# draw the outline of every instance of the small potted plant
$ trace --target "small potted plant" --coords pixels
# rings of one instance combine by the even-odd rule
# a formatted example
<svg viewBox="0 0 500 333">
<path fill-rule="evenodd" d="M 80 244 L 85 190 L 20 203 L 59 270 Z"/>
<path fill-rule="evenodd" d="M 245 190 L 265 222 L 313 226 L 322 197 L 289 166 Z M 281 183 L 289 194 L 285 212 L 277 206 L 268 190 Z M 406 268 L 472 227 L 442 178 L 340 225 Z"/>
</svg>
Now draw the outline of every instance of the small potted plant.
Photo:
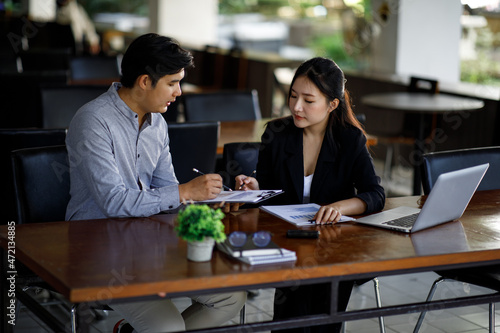
<svg viewBox="0 0 500 333">
<path fill-rule="evenodd" d="M 216 242 L 221 242 L 225 240 L 226 236 L 224 232 L 224 225 L 221 220 L 226 216 L 220 209 L 213 209 L 207 205 L 190 204 L 178 213 L 175 229 L 180 238 L 188 242 L 187 253 L 187 258 L 192 261 L 207 261 L 211 260 L 213 248 Z"/>
</svg>

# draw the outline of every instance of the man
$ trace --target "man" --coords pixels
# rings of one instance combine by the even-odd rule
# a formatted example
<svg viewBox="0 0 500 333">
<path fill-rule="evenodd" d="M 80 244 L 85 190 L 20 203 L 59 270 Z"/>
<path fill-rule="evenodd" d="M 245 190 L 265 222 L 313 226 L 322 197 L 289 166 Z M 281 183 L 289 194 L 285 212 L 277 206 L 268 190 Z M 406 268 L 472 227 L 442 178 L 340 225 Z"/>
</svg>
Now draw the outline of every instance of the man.
<svg viewBox="0 0 500 333">
<path fill-rule="evenodd" d="M 222 177 L 217 174 L 209 174 L 198 177 L 185 184 L 179 184 L 175 175 L 169 150 L 169 140 L 166 123 L 162 115 L 181 93 L 180 82 L 184 76 L 184 69 L 193 66 L 192 55 L 170 38 L 151 33 L 139 37 L 131 43 L 123 57 L 121 66 L 122 76 L 120 84 L 115 81 L 107 92 L 85 105 L 76 113 L 69 127 L 66 142 L 70 161 L 71 197 L 66 214 L 66 220 L 78 220 L 103 218 L 148 216 L 177 208 L 184 200 L 203 200 L 215 198 L 222 190 Z M 231 293 L 193 297 L 193 305 L 180 314 L 171 301 L 167 299 L 152 301 L 111 304 L 112 308 L 119 313 L 139 332 L 166 332 L 220 325 L 237 315 L 245 301 L 246 293 Z"/>
<path fill-rule="evenodd" d="M 97 55 L 100 51 L 100 38 L 95 29 L 94 24 L 83 7 L 75 0 L 57 0 L 56 22 L 65 25 L 71 25 L 71 27 L 75 41 L 76 52 L 80 53 L 87 50 L 90 54 Z"/>
</svg>

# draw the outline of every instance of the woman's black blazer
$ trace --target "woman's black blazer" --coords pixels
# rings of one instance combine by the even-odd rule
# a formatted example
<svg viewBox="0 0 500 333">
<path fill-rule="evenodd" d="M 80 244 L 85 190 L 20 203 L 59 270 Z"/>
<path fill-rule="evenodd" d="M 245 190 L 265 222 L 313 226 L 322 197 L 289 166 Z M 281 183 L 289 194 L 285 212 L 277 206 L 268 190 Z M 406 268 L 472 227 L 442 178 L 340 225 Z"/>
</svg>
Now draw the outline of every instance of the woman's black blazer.
<svg viewBox="0 0 500 333">
<path fill-rule="evenodd" d="M 341 200 L 357 197 L 364 201 L 367 205 L 365 213 L 369 213 L 382 210 L 385 202 L 385 193 L 383 188 L 380 184 L 380 179 L 375 173 L 373 161 L 366 147 L 366 138 L 361 131 L 353 126 L 346 127 L 335 127 L 332 132 L 333 138 L 332 142 L 325 136 L 318 159 L 311 186 L 310 201 L 321 205 L 328 204 Z M 294 126 L 292 117 L 286 117 L 269 122 L 261 139 L 262 145 L 257 166 L 257 178 L 261 189 L 283 189 L 284 193 L 262 203 L 266 205 L 283 204 L 297 204 L 302 203 L 303 196 L 304 176 L 303 149 L 303 130 Z"/>
</svg>

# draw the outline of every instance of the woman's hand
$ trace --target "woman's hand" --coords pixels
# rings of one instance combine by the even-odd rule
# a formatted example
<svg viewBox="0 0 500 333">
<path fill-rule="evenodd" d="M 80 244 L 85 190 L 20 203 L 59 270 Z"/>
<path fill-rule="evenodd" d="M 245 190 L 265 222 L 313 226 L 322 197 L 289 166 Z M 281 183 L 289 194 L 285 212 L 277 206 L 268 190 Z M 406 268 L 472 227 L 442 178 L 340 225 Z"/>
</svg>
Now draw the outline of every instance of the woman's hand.
<svg viewBox="0 0 500 333">
<path fill-rule="evenodd" d="M 342 216 L 342 214 L 339 207 L 334 203 L 329 205 L 328 205 L 320 207 L 320 208 L 313 218 L 316 222 L 316 224 L 332 224 L 338 222 Z"/>
<path fill-rule="evenodd" d="M 344 200 L 338 201 L 321 207 L 313 218 L 317 224 L 332 224 L 340 221 L 343 214 L 348 215 L 356 215 L 363 214 L 366 210 L 367 206 L 365 202 L 358 198 L 351 198 Z"/>
<path fill-rule="evenodd" d="M 257 180 L 255 178 L 241 174 L 243 175 L 238 175 L 235 179 L 235 184 L 236 190 L 259 190 L 259 184 Z"/>
</svg>

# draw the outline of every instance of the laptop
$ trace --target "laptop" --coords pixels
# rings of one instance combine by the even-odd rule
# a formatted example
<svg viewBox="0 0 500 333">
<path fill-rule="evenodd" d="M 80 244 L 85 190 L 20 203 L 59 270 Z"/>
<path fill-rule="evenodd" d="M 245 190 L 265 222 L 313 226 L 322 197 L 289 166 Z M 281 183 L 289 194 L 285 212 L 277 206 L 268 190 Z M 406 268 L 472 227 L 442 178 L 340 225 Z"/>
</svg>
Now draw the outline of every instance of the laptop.
<svg viewBox="0 0 500 333">
<path fill-rule="evenodd" d="M 489 166 L 489 163 L 441 174 L 438 178 L 421 209 L 412 207 L 402 206 L 364 217 L 355 220 L 357 223 L 380 227 L 403 232 L 410 233 L 425 229 L 447 222 L 459 219 L 462 215 L 481 181 Z"/>
</svg>

